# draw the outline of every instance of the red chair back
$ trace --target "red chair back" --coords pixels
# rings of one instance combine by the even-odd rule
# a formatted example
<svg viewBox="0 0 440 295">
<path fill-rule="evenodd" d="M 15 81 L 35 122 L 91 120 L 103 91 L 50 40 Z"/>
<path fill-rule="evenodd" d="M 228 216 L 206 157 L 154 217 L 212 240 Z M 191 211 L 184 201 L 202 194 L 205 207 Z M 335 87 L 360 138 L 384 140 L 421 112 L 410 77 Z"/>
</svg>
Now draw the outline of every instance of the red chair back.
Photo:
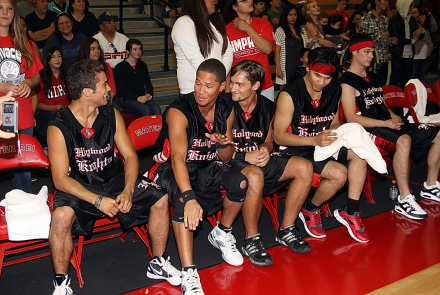
<svg viewBox="0 0 440 295">
<path fill-rule="evenodd" d="M 136 151 L 144 148 L 149 147 L 154 145 L 156 140 L 157 139 L 162 128 L 162 115 L 153 115 L 140 118 L 133 121 L 127 129 L 128 134 L 132 141 Z"/>
<path fill-rule="evenodd" d="M 438 101 L 440 101 L 440 79 L 437 79 L 439 80 L 435 81 L 433 87 L 434 85 L 434 91 L 437 97 Z"/>
<path fill-rule="evenodd" d="M 436 103 L 439 108 L 440 108 L 440 99 L 433 90 L 427 83 L 423 82 L 422 82 L 425 87 L 427 91 L 427 100 L 428 102 L 432 102 Z"/>
<path fill-rule="evenodd" d="M 418 119 L 414 110 L 413 106 L 417 101 L 417 95 L 413 96 L 413 92 L 409 86 L 414 84 L 410 84 L 405 87 L 405 92 L 397 86 L 390 85 L 386 85 L 382 87 L 386 104 L 388 108 L 395 107 L 404 107 L 409 109 L 410 114 L 416 123 L 419 123 Z"/>
<path fill-rule="evenodd" d="M 26 167 L 34 167 L 49 168 L 49 162 L 47 157 L 42 147 L 38 141 L 34 137 L 20 133 L 19 137 L 21 154 L 19 154 L 19 150 L 17 144 L 17 137 L 10 139 L 2 139 L 0 142 L 0 170 L 15 168 Z"/>
</svg>

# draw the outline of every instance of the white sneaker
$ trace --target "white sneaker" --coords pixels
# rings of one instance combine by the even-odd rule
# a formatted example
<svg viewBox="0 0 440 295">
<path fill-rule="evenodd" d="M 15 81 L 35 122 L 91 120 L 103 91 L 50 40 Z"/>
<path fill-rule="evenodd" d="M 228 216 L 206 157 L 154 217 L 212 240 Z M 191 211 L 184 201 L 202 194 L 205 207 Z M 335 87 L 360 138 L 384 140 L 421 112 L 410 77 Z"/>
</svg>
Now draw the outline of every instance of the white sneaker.
<svg viewBox="0 0 440 295">
<path fill-rule="evenodd" d="M 176 269 L 170 262 L 170 258 L 168 255 L 166 260 L 164 257 L 159 257 L 155 256 L 150 260 L 147 271 L 147 277 L 153 279 L 163 279 L 168 281 L 171 285 L 175 286 L 179 286 L 181 283 L 181 272 Z"/>
<path fill-rule="evenodd" d="M 399 194 L 397 202 L 395 206 L 395 211 L 411 219 L 413 219 L 418 220 L 427 218 L 428 214 L 424 211 L 416 201 L 414 195 L 410 194 L 404 198 L 401 202 L 400 200 L 399 202 L 400 196 Z"/>
<path fill-rule="evenodd" d="M 196 268 L 190 268 L 186 271 L 182 269 L 182 273 L 181 271 L 182 276 L 181 287 L 183 295 L 204 295 L 204 293 L 200 282 L 200 278 L 199 276 Z"/>
<path fill-rule="evenodd" d="M 208 239 L 213 246 L 221 250 L 223 259 L 228 263 L 232 265 L 237 266 L 243 264 L 243 258 L 240 252 L 236 248 L 235 242 L 236 242 L 235 238 L 230 231 L 226 232 L 220 229 L 218 225 L 220 221 L 217 221 L 217 226 L 209 233 Z"/>
<path fill-rule="evenodd" d="M 437 180 L 436 183 L 433 187 L 429 188 L 427 188 L 427 186 L 426 182 L 423 183 L 423 187 L 420 193 L 420 195 L 422 198 L 429 199 L 435 201 L 440 202 L 440 191 L 439 186 L 440 188 L 440 184 Z"/>
<path fill-rule="evenodd" d="M 72 295 L 73 293 L 72 289 L 70 287 L 70 278 L 67 274 L 66 276 L 56 275 L 54 278 L 53 282 L 54 286 L 54 291 L 52 295 Z M 62 279 L 60 278 L 64 278 L 64 279 L 61 284 L 58 284 L 57 279 Z"/>
</svg>

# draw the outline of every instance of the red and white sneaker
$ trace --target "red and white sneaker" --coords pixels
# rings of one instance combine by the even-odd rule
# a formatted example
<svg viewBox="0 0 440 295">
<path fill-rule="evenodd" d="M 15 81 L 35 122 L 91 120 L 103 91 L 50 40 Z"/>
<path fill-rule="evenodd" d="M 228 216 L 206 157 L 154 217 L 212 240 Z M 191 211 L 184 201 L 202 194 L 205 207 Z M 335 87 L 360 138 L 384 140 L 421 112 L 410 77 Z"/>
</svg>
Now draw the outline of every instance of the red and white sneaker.
<svg viewBox="0 0 440 295">
<path fill-rule="evenodd" d="M 306 211 L 304 206 L 298 216 L 302 221 L 307 232 L 310 236 L 317 238 L 322 238 L 326 237 L 325 231 L 322 226 L 321 217 L 321 211 L 319 210 Z"/>
<path fill-rule="evenodd" d="M 360 217 L 360 212 L 356 212 L 352 215 L 348 215 L 345 210 L 335 209 L 334 214 L 335 218 L 348 229 L 348 231 L 352 238 L 361 243 L 365 243 L 369 241 L 369 237 L 366 231 L 362 221 Z"/>
</svg>

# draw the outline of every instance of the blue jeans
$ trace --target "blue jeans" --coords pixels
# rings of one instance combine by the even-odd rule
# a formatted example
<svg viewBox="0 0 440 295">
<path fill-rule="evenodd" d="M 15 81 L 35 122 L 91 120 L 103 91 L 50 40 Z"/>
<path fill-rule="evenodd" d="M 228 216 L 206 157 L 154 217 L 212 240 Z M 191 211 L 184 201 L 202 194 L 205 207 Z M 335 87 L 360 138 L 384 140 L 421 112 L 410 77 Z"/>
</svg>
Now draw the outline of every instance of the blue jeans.
<svg viewBox="0 0 440 295">
<path fill-rule="evenodd" d="M 153 99 L 150 100 L 144 103 L 138 102 L 140 101 L 128 100 L 123 100 L 122 107 L 125 112 L 133 114 L 141 117 L 153 115 L 160 115 L 161 113 L 160 107 L 158 105 Z"/>
<path fill-rule="evenodd" d="M 51 119 L 52 119 L 56 112 L 54 111 L 43 111 L 41 110 L 36 113 L 35 118 L 36 122 L 36 126 L 34 130 L 34 133 L 43 148 L 48 146 L 47 145 L 47 131 L 48 125 Z"/>
<path fill-rule="evenodd" d="M 28 193 L 32 193 L 31 176 L 30 168 L 19 168 L 14 170 L 14 174 L 15 186 L 16 189 L 20 189 Z M 33 134 L 33 127 L 30 127 L 30 128 L 19 130 L 19 134 L 24 134 L 32 136 Z"/>
<path fill-rule="evenodd" d="M 425 78 L 426 71 L 428 67 L 429 63 L 429 61 L 425 59 L 414 59 L 413 64 L 412 79 L 418 79 L 422 82 L 424 82 Z"/>
</svg>

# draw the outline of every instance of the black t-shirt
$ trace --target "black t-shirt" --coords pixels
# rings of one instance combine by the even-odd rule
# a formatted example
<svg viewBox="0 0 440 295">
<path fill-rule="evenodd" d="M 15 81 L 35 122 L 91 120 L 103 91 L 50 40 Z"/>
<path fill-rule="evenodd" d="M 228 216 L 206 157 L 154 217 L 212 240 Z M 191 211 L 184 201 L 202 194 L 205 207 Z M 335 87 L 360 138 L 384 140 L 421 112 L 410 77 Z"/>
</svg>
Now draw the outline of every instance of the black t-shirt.
<svg viewBox="0 0 440 295">
<path fill-rule="evenodd" d="M 330 126 L 338 110 L 338 107 L 341 94 L 341 87 L 337 82 L 331 81 L 327 86 L 322 89 L 321 97 L 319 101 L 312 99 L 306 87 L 304 79 L 300 79 L 288 87 L 282 89 L 289 94 L 294 104 L 294 112 L 291 125 L 288 129 L 288 132 L 303 137 L 311 137 L 316 136 L 321 132 L 330 128 Z M 305 148 L 310 148 L 314 149 L 314 147 L 287 147 L 286 152 L 290 149 Z"/>
<path fill-rule="evenodd" d="M 342 32 L 342 31 L 340 28 L 339 30 L 332 28 L 329 24 L 324 26 L 323 27 L 324 33 L 332 36 L 337 36 L 341 34 Z"/>
<path fill-rule="evenodd" d="M 236 152 L 248 152 L 259 149 L 259 145 L 264 143 L 270 130 L 270 124 L 274 116 L 276 109 L 276 104 L 260 94 L 257 94 L 257 104 L 251 113 L 244 112 L 239 103 L 237 102 L 233 102 L 235 111 L 235 117 L 232 130 L 234 139 L 234 147 Z M 224 96 L 232 100 L 231 95 L 233 94 L 229 93 Z"/>
<path fill-rule="evenodd" d="M 57 112 L 53 119 L 49 124 L 58 127 L 63 134 L 66 143 L 71 171 L 69 176 L 84 185 L 98 186 L 108 182 L 115 176 L 123 171 L 119 158 L 115 154 L 115 145 L 114 136 L 116 132 L 116 121 L 113 107 L 109 106 L 99 107 L 99 113 L 94 122 L 91 130 L 86 130 L 77 120 L 71 111 L 69 107 L 64 107 Z"/>
<path fill-rule="evenodd" d="M 45 29 L 51 26 L 51 25 L 54 21 L 57 15 L 57 13 L 52 11 L 47 10 L 44 19 L 41 19 L 37 16 L 35 11 L 26 16 L 25 20 L 27 26 L 27 30 L 35 33 L 37 31 Z M 35 41 L 39 49 L 43 48 L 46 43 L 48 38 L 45 39 L 40 41 Z"/>
<path fill-rule="evenodd" d="M 81 33 L 82 33 L 88 37 L 92 37 L 98 33 L 100 29 L 97 19 L 94 14 L 89 11 L 83 13 L 85 13 L 85 14 L 83 19 L 79 22 L 74 19 L 73 23 L 76 29 Z"/>
<path fill-rule="evenodd" d="M 364 78 L 358 75 L 348 71 L 346 71 L 339 80 L 339 84 L 346 84 L 356 89 L 359 93 L 359 95 L 355 97 L 356 101 L 356 113 L 363 116 L 380 120 L 387 120 L 391 118 L 389 111 L 384 102 L 385 101 L 379 76 L 373 72 L 367 71 L 367 77 Z"/>
<path fill-rule="evenodd" d="M 162 147 L 162 152 L 167 159 L 166 162 L 172 162 L 169 156 L 168 125 L 166 121 L 166 113 L 171 108 L 175 108 L 182 112 L 186 117 L 188 121 L 187 133 L 188 141 L 188 149 L 186 159 L 187 166 L 198 167 L 202 167 L 216 160 L 218 153 L 218 145 L 205 136 L 205 133 L 213 133 L 226 134 L 227 128 L 227 120 L 231 113 L 233 105 L 232 101 L 220 95 L 217 99 L 215 105 L 215 109 L 214 122 L 207 122 L 200 112 L 193 92 L 182 96 L 167 107 L 163 115 L 163 127 L 156 143 L 156 147 Z"/>
</svg>

